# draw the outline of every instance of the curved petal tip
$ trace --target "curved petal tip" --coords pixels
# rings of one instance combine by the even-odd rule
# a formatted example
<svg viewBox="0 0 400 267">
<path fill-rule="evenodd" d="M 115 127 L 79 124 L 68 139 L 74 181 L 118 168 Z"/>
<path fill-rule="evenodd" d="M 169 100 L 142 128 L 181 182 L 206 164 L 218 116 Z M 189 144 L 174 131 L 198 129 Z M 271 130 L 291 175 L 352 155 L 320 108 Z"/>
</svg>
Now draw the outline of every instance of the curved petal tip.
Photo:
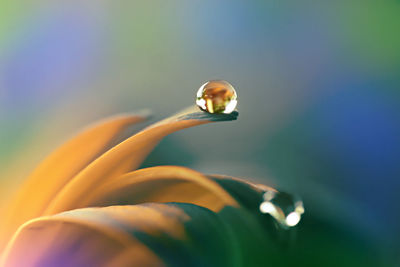
<svg viewBox="0 0 400 267">
<path fill-rule="evenodd" d="M 233 111 L 232 113 L 228 114 L 220 114 L 210 113 L 199 111 L 200 112 L 196 112 L 183 115 L 178 118 L 178 120 L 190 120 L 194 119 L 197 120 L 201 120 L 216 121 L 214 122 L 221 121 L 228 121 L 235 120 L 238 118 L 239 112 L 237 111 Z"/>
</svg>

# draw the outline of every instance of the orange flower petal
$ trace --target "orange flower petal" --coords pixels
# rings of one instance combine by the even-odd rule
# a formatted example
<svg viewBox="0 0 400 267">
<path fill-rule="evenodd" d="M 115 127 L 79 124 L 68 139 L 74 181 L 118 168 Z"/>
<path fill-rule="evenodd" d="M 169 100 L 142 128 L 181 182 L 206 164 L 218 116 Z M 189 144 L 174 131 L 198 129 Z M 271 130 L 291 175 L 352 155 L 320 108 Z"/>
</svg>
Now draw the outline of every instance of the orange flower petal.
<svg viewBox="0 0 400 267">
<path fill-rule="evenodd" d="M 43 210 L 65 184 L 105 150 L 112 140 L 124 129 L 128 126 L 143 120 L 146 115 L 136 114 L 128 114 L 116 116 L 102 121 L 88 128 L 64 144 L 43 161 L 30 176 L 20 190 L 13 201 L 7 206 L 8 210 L 7 215 L 0 220 L 3 225 L 0 225 L 0 249 L 7 236 L 11 235 L 18 226 L 28 220 L 38 216 L 43 212 Z"/>
<path fill-rule="evenodd" d="M 217 183 L 198 172 L 184 167 L 174 166 L 159 166 L 139 170 L 126 174 L 105 184 L 87 195 L 80 201 L 80 205 L 87 206 L 102 206 L 138 204 L 148 202 L 177 202 L 194 204 L 205 207 L 214 211 L 218 211 L 228 205 L 238 207 L 238 202 L 230 196 L 226 190 Z"/>
<path fill-rule="evenodd" d="M 1 266 L 22 266 L 26 267 L 35 266 L 60 266 L 106 266 L 108 263 L 120 258 L 122 252 L 130 250 L 132 259 L 137 263 L 144 264 L 140 266 L 163 266 L 157 255 L 156 255 L 144 245 L 133 237 L 116 226 L 123 221 L 124 217 L 116 215 L 105 220 L 103 217 L 111 214 L 115 208 L 112 207 L 107 210 L 84 210 L 86 211 L 79 210 L 65 214 L 49 217 L 44 217 L 30 221 L 21 227 L 9 244 L 3 256 Z"/>
<path fill-rule="evenodd" d="M 244 209 L 228 206 L 216 213 L 208 209 L 191 204 L 181 203 L 157 204 L 156 202 L 132 206 L 114 206 L 103 208 L 88 208 L 75 210 L 33 220 L 22 226 L 9 244 L 3 258 L 3 267 L 22 266 L 26 267 L 35 266 L 72 266 L 76 267 L 83 266 L 219 266 L 263 266 L 269 259 L 264 258 L 266 253 L 271 256 L 276 252 L 276 246 L 264 229 L 262 221 L 258 219 L 256 215 Z"/>
<path fill-rule="evenodd" d="M 143 160 L 163 137 L 176 131 L 190 127 L 217 121 L 225 121 L 237 119 L 238 113 L 234 112 L 230 114 L 211 114 L 203 112 L 194 112 L 198 107 L 192 107 L 180 113 L 170 117 L 151 126 L 134 135 L 111 149 L 95 160 L 71 180 L 60 192 L 54 199 L 44 213 L 44 215 L 50 215 L 80 207 L 80 200 L 95 188 L 129 171 L 138 167 Z"/>
<path fill-rule="evenodd" d="M 9 244 L 3 258 L 3 267 L 14 266 L 22 266 L 26 267 L 35 266 L 119 266 L 112 263 L 130 263 L 122 266 L 160 266 L 164 264 L 168 266 L 260 266 L 260 261 L 264 256 L 263 249 L 268 249 L 269 241 L 260 223 L 248 212 L 239 208 L 227 207 L 217 213 L 195 205 L 182 203 L 170 204 L 150 204 L 134 205 L 136 206 L 115 206 L 104 208 L 88 208 L 71 211 L 48 217 L 33 220 L 22 226 Z"/>
</svg>

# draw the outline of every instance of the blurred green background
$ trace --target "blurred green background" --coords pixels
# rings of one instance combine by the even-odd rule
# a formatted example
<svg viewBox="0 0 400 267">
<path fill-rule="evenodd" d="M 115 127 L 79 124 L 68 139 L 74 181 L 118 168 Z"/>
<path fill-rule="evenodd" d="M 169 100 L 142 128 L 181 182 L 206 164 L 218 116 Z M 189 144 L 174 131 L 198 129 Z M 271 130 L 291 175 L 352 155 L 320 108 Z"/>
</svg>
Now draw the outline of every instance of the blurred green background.
<svg viewBox="0 0 400 267">
<path fill-rule="evenodd" d="M 112 114 L 149 108 L 153 111 L 155 121 L 194 103 L 195 92 L 201 84 L 210 79 L 224 79 L 232 83 L 238 92 L 240 117 L 237 122 L 203 126 L 177 133 L 165 139 L 146 161 L 144 166 L 167 164 L 184 165 L 206 173 L 220 173 L 263 182 L 303 196 L 306 212 L 299 226 L 295 250 L 282 259 L 282 265 L 317 266 L 395 266 L 400 263 L 400 183 L 399 179 L 400 169 L 400 1 L 227 1 L 140 1 L 126 0 L 50 1 L 46 0 L 28 1 L 0 0 L 0 159 L 1 179 L 12 187 L 21 180 L 53 149 L 88 123 Z"/>
</svg>

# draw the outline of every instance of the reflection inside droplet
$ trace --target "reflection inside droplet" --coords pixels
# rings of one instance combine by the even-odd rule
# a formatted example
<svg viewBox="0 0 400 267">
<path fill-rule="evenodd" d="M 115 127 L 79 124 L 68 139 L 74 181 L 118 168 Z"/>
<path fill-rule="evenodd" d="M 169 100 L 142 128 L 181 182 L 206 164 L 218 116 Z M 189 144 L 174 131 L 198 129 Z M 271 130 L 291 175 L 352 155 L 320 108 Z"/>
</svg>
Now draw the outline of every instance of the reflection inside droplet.
<svg viewBox="0 0 400 267">
<path fill-rule="evenodd" d="M 301 218 L 299 213 L 295 212 L 291 212 L 286 218 L 286 224 L 291 227 L 297 225 Z"/>
<path fill-rule="evenodd" d="M 221 80 L 213 80 L 207 82 L 201 86 L 197 92 L 196 99 L 196 103 L 199 108 L 204 111 L 211 113 L 223 113 L 228 114 L 232 112 L 236 108 L 237 102 L 237 95 L 235 90 L 232 85 L 225 81 Z"/>
<path fill-rule="evenodd" d="M 275 209 L 274 205 L 270 202 L 264 201 L 266 202 L 261 203 L 260 207 L 260 211 L 263 213 L 271 213 L 275 211 Z"/>
<path fill-rule="evenodd" d="M 292 195 L 284 192 L 279 192 L 271 190 L 267 190 L 263 196 L 264 201 L 260 204 L 259 208 L 262 213 L 269 214 L 282 226 L 285 228 L 294 226 L 298 224 L 304 211 L 303 202 Z"/>
</svg>

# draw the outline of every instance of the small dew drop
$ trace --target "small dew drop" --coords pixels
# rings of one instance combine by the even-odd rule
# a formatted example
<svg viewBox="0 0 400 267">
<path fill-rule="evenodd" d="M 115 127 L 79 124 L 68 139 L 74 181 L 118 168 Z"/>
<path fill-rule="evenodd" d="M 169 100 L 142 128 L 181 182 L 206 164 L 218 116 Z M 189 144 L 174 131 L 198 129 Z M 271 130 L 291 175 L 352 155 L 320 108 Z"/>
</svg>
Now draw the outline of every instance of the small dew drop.
<svg viewBox="0 0 400 267">
<path fill-rule="evenodd" d="M 199 108 L 204 111 L 211 113 L 223 113 L 228 114 L 233 112 L 237 105 L 237 94 L 235 90 L 231 84 L 226 81 L 222 80 L 211 80 L 202 85 L 197 92 L 196 99 L 196 103 Z"/>
<path fill-rule="evenodd" d="M 264 201 L 260 204 L 259 208 L 262 213 L 269 214 L 282 226 L 285 228 L 292 227 L 298 224 L 301 219 L 301 216 L 304 212 L 304 207 L 302 201 L 298 199 L 292 195 L 284 192 L 278 192 L 269 190 L 264 193 L 263 197 Z"/>
</svg>

